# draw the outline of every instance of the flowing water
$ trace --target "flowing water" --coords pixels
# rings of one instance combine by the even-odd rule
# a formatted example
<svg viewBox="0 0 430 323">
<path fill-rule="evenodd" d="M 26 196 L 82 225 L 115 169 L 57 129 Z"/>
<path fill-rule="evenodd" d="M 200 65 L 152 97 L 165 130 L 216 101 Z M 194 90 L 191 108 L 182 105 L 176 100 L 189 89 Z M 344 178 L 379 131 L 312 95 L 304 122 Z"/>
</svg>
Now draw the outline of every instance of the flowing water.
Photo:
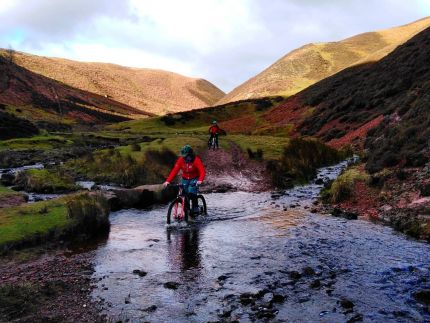
<svg viewBox="0 0 430 323">
<path fill-rule="evenodd" d="M 92 296 L 111 320 L 166 322 L 249 321 L 264 320 L 295 322 L 351 322 L 363 320 L 367 322 L 421 322 L 430 320 L 428 303 L 415 301 L 414 293 L 430 287 L 430 245 L 409 239 L 389 228 L 361 220 L 350 221 L 325 215 L 311 214 L 312 204 L 322 185 L 311 184 L 292 189 L 280 194 L 239 192 L 220 194 L 207 194 L 208 215 L 187 226 L 180 225 L 166 226 L 166 205 L 148 210 L 123 210 L 111 214 L 112 227 L 108 240 L 94 251 L 96 287 Z M 346 163 L 323 169 L 319 173 L 319 178 L 335 178 Z"/>
</svg>

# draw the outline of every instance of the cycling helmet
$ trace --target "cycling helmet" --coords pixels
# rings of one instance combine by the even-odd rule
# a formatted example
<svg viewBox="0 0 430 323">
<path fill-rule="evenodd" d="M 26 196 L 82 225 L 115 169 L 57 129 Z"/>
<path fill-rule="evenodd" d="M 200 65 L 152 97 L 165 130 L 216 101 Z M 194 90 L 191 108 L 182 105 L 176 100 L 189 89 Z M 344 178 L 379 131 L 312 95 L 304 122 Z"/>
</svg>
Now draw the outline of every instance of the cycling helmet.
<svg viewBox="0 0 430 323">
<path fill-rule="evenodd" d="M 217 124 L 217 122 L 218 121 L 214 120 L 213 119 L 212 124 Z"/>
<path fill-rule="evenodd" d="M 193 150 L 190 145 L 186 145 L 181 149 L 180 154 L 181 156 L 185 156 L 184 157 L 193 153 Z"/>
</svg>

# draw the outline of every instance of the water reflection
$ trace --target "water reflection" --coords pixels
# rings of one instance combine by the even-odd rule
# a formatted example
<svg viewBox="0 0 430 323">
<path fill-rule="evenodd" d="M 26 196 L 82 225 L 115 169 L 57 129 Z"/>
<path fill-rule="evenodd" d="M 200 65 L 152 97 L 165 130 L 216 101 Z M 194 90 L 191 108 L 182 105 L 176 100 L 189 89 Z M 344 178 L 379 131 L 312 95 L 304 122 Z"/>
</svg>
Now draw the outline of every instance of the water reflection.
<svg viewBox="0 0 430 323">
<path fill-rule="evenodd" d="M 167 236 L 167 251 L 168 263 L 172 270 L 179 270 L 184 272 L 190 269 L 197 269 L 201 268 L 201 256 L 199 244 L 200 242 L 200 231 L 199 227 L 191 227 L 184 229 L 169 228 L 166 230 Z"/>
</svg>

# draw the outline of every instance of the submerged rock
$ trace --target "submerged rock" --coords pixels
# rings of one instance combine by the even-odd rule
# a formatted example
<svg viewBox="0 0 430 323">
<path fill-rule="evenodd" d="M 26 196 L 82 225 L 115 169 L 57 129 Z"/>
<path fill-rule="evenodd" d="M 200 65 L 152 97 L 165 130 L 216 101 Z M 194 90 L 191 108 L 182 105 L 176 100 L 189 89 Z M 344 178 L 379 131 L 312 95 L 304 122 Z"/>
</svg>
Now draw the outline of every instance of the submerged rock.
<svg viewBox="0 0 430 323">
<path fill-rule="evenodd" d="M 168 289 L 176 290 L 179 286 L 179 283 L 175 282 L 165 282 L 163 286 Z"/>
<path fill-rule="evenodd" d="M 358 218 L 358 214 L 353 212 L 346 211 L 336 207 L 336 209 L 335 207 L 331 213 L 331 214 L 336 217 L 340 217 L 344 218 L 348 220 L 357 220 Z"/>
<path fill-rule="evenodd" d="M 315 271 L 312 267 L 306 266 L 308 267 L 304 267 L 302 271 L 303 275 L 308 276 L 313 276 L 317 273 Z"/>
<path fill-rule="evenodd" d="M 413 294 L 413 296 L 415 299 L 417 301 L 423 304 L 430 305 L 430 289 L 426 289 L 424 290 L 418 291 Z"/>
<path fill-rule="evenodd" d="M 155 305 L 153 305 L 148 307 L 142 310 L 145 312 L 149 312 L 147 313 L 153 312 L 157 310 L 157 306 Z"/>
<path fill-rule="evenodd" d="M 340 305 L 345 309 L 352 309 L 354 307 L 354 303 L 350 300 L 345 298 L 341 300 L 340 301 Z"/>
<path fill-rule="evenodd" d="M 136 269 L 131 273 L 138 275 L 139 277 L 143 277 L 147 275 L 147 272 L 137 269 Z"/>
<path fill-rule="evenodd" d="M 290 279 L 295 280 L 299 280 L 302 276 L 299 272 L 295 271 L 291 271 L 289 274 Z"/>
</svg>

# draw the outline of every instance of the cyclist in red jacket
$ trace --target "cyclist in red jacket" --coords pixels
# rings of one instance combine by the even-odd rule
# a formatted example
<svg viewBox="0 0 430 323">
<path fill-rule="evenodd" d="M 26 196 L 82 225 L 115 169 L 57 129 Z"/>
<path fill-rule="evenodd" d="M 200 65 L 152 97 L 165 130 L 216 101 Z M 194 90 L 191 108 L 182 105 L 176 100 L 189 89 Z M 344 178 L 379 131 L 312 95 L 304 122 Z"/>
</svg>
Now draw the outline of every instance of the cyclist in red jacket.
<svg viewBox="0 0 430 323">
<path fill-rule="evenodd" d="M 218 140 L 218 136 L 220 132 L 220 129 L 218 125 L 216 120 L 213 120 L 212 125 L 209 129 L 210 138 L 209 139 L 208 143 L 208 147 L 211 148 L 211 141 L 214 136 L 215 138 L 215 146 L 217 150 L 219 147 Z"/>
<path fill-rule="evenodd" d="M 177 160 L 174 167 L 170 173 L 163 185 L 165 188 L 172 182 L 180 170 L 182 170 L 182 178 L 181 183 L 184 187 L 185 192 L 189 194 L 192 204 L 192 208 L 193 212 L 198 213 L 198 205 L 197 194 L 198 188 L 202 183 L 205 177 L 205 169 L 201 160 L 200 157 L 196 156 L 193 150 L 190 145 L 185 145 L 180 152 L 181 157 Z"/>
</svg>

